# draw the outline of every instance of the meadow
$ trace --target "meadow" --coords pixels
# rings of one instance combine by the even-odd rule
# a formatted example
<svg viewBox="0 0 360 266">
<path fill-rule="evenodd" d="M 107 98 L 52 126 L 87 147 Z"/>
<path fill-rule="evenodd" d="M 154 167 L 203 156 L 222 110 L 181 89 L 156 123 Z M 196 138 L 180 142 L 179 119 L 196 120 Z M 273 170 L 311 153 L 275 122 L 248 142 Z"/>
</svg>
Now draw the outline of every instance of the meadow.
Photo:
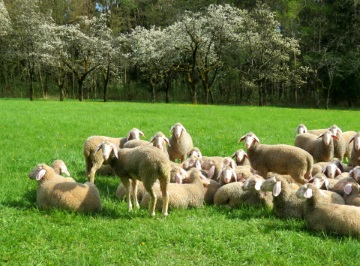
<svg viewBox="0 0 360 266">
<path fill-rule="evenodd" d="M 239 148 L 245 149 L 244 143 L 237 143 L 240 137 L 253 130 L 262 143 L 273 144 L 293 144 L 298 124 L 303 123 L 309 128 L 323 128 L 336 124 L 343 130 L 359 130 L 358 110 L 336 110 L 296 109 L 276 107 L 220 106 L 178 104 L 111 102 L 46 101 L 42 100 L 33 101 L 13 99 L 0 99 L 0 145 L 2 152 L 0 163 L 0 264 L 5 265 L 248 265 L 357 265 L 360 254 L 360 241 L 354 238 L 310 231 L 304 221 L 291 219 L 280 220 L 268 209 L 245 207 L 237 209 L 229 209 L 211 206 L 196 209 L 172 210 L 167 218 L 163 218 L 158 211 L 154 219 L 149 217 L 145 208 L 128 213 L 126 203 L 118 200 L 115 194 L 120 179 L 109 176 L 96 176 L 95 183 L 99 188 L 104 209 L 98 213 L 87 215 L 58 210 L 43 211 L 36 208 L 36 181 L 27 178 L 31 169 L 39 163 L 50 163 L 56 159 L 64 160 L 73 178 L 80 182 L 86 182 L 84 157 L 81 149 L 86 138 L 93 135 L 104 135 L 116 137 L 125 137 L 130 129 L 136 127 L 143 131 L 147 140 L 159 130 L 170 136 L 170 127 L 177 122 L 181 122 L 192 136 L 195 145 L 201 149 L 203 155 L 229 156 Z"/>
</svg>

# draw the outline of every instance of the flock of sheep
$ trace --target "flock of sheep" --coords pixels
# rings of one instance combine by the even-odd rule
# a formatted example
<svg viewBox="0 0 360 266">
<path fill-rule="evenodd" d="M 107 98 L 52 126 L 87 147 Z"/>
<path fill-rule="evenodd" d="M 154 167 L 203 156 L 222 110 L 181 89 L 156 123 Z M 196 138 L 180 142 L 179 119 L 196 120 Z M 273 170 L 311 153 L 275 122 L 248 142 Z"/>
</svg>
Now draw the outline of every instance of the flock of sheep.
<svg viewBox="0 0 360 266">
<path fill-rule="evenodd" d="M 260 144 L 260 140 L 254 133 L 250 132 L 240 138 L 239 142 L 245 141 L 246 152 L 241 148 L 228 157 L 212 156 L 203 156 L 200 149 L 194 146 L 190 135 L 181 123 L 177 123 L 170 128 L 172 134 L 169 139 L 161 132 L 157 132 L 149 141 L 141 140 L 140 136 L 145 137 L 141 130 L 134 128 L 124 138 L 114 138 L 103 136 L 92 136 L 85 140 L 83 149 L 86 165 L 85 171 L 89 181 L 84 184 L 78 183 L 71 177 L 64 163 L 60 160 L 53 161 L 53 165 L 39 164 L 30 172 L 29 177 L 38 181 L 37 204 L 40 209 L 59 208 L 82 212 L 102 211 L 100 194 L 94 183 L 96 174 L 104 173 L 118 176 L 121 181 L 116 192 L 118 199 L 127 201 L 128 209 L 144 207 L 149 209 L 149 215 L 154 216 L 156 210 L 161 210 L 164 216 L 168 216 L 168 209 L 196 207 L 201 207 L 204 203 L 235 208 L 245 205 L 266 206 L 272 209 L 277 217 L 305 219 L 309 227 L 313 230 L 352 236 L 360 235 L 360 132 L 351 131 L 343 132 L 336 124 L 326 129 L 309 130 L 301 123 L 297 128 L 297 134 L 293 145 L 278 144 L 274 145 Z M 344 164 L 345 159 L 350 163 Z"/>
</svg>

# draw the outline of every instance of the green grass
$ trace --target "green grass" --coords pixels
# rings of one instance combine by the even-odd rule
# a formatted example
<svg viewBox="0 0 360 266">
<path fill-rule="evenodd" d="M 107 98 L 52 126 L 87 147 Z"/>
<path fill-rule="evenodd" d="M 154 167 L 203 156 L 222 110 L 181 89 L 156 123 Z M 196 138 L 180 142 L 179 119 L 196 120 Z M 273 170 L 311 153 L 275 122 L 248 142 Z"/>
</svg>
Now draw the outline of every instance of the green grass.
<svg viewBox="0 0 360 266">
<path fill-rule="evenodd" d="M 95 182 L 100 191 L 103 203 L 103 211 L 97 214 L 85 215 L 58 210 L 42 211 L 36 208 L 36 182 L 29 180 L 28 173 L 36 164 L 44 162 L 49 164 L 55 159 L 64 159 L 73 178 L 85 183 L 85 164 L 82 152 L 83 140 L 92 135 L 105 135 L 123 138 L 132 127 L 140 128 L 148 139 L 159 130 L 168 135 L 171 126 L 177 122 L 182 122 L 204 155 L 228 156 L 238 149 L 244 147 L 244 143 L 237 143 L 239 138 L 250 131 L 256 133 L 262 143 L 273 144 L 280 143 L 293 144 L 296 126 L 302 122 L 309 128 L 321 128 L 336 124 L 344 130 L 359 130 L 358 110 L 324 110 L 263 107 L 207 106 L 200 105 L 127 103 L 119 102 L 37 101 L 0 99 L 0 143 L 2 151 L 0 162 L 0 264 L 9 265 L 201 265 L 240 265 L 245 264 L 268 265 L 357 265 L 360 254 L 360 244 L 358 239 L 319 233 L 309 231 L 304 221 L 290 219 L 278 220 L 270 210 L 264 209 L 245 208 L 232 210 L 208 206 L 199 209 L 173 210 L 167 218 L 162 218 L 158 211 L 155 218 L 149 218 L 146 210 L 142 209 L 129 213 L 126 203 L 118 201 L 115 194 L 119 178 L 97 176 Z"/>
</svg>

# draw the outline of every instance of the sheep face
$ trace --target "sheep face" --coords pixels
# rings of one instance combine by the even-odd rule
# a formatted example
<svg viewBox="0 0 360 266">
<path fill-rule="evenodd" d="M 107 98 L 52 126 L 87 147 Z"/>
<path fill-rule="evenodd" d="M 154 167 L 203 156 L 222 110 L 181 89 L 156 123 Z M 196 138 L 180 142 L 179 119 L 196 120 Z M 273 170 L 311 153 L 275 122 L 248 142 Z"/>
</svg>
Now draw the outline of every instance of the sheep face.
<svg viewBox="0 0 360 266">
<path fill-rule="evenodd" d="M 182 132 L 186 132 L 186 130 L 182 124 L 180 123 L 176 123 L 175 125 L 171 127 L 170 132 L 172 132 L 176 139 L 179 140 L 181 136 Z"/>
<path fill-rule="evenodd" d="M 328 178 L 332 178 L 331 179 L 335 178 L 336 174 L 341 174 L 341 170 L 338 168 L 336 164 L 332 163 L 329 162 L 322 170 L 322 173 L 326 173 Z"/>
<path fill-rule="evenodd" d="M 246 158 L 248 158 L 247 154 L 246 153 L 243 149 L 240 149 L 238 150 L 230 157 L 234 158 L 235 156 L 236 163 L 239 164 Z"/>
<path fill-rule="evenodd" d="M 260 176 L 256 175 L 252 175 L 245 181 L 242 187 L 242 188 L 244 191 L 249 190 L 253 190 L 260 191 L 263 180 Z"/>
<path fill-rule="evenodd" d="M 160 149 L 165 152 L 166 152 L 166 143 L 170 146 L 169 140 L 163 133 L 159 132 L 153 136 L 150 140 L 150 142 L 152 142 L 154 146 Z"/>
<path fill-rule="evenodd" d="M 325 145 L 328 145 L 326 146 L 330 145 L 331 139 L 332 138 L 337 139 L 339 138 L 330 131 L 327 131 L 323 133 L 318 136 L 318 138 L 322 138 L 323 141 Z"/>
<path fill-rule="evenodd" d="M 98 152 L 101 148 L 102 152 L 103 158 L 105 161 L 109 159 L 111 154 L 112 154 L 117 158 L 118 158 L 118 154 L 116 145 L 110 142 L 106 141 L 101 143 L 96 147 L 96 152 Z"/>
<path fill-rule="evenodd" d="M 349 177 L 350 175 L 355 181 L 359 183 L 360 181 L 360 166 L 358 166 L 354 167 L 349 173 Z"/>
<path fill-rule="evenodd" d="M 144 137 L 145 137 L 144 133 L 140 130 L 136 128 L 134 128 L 128 133 L 127 140 L 128 141 L 134 139 L 140 139 L 140 135 Z"/>
<path fill-rule="evenodd" d="M 307 129 L 305 125 L 303 124 L 299 124 L 296 130 L 297 130 L 298 134 L 300 134 L 307 133 Z"/>
<path fill-rule="evenodd" d="M 359 151 L 360 149 L 360 133 L 355 134 L 350 140 L 349 143 L 354 142 L 353 147 L 356 151 Z"/>
<path fill-rule="evenodd" d="M 323 173 L 318 173 L 309 180 L 309 183 L 311 183 L 315 185 L 316 187 L 320 188 L 324 185 L 327 190 L 330 188 L 330 184 L 329 181 Z"/>
<path fill-rule="evenodd" d="M 247 149 L 251 148 L 255 143 L 259 143 L 259 139 L 258 138 L 254 133 L 250 132 L 240 138 L 238 142 L 240 142 L 244 140 L 245 140 L 245 144 L 246 148 Z"/>
<path fill-rule="evenodd" d="M 342 134 L 342 130 L 336 125 L 332 125 L 328 130 L 332 132 L 334 136 L 335 135 L 338 136 L 340 134 Z"/>
<path fill-rule="evenodd" d="M 235 171 L 231 167 L 227 166 L 223 168 L 223 169 L 220 173 L 220 177 L 222 181 L 226 184 L 229 183 L 234 179 L 236 183 L 237 179 L 237 175 Z"/>
<path fill-rule="evenodd" d="M 31 179 L 36 179 L 38 181 L 42 180 L 43 178 L 46 174 L 49 167 L 46 167 L 45 164 L 39 164 L 30 172 L 29 177 Z M 54 173 L 55 175 L 55 172 Z"/>
</svg>

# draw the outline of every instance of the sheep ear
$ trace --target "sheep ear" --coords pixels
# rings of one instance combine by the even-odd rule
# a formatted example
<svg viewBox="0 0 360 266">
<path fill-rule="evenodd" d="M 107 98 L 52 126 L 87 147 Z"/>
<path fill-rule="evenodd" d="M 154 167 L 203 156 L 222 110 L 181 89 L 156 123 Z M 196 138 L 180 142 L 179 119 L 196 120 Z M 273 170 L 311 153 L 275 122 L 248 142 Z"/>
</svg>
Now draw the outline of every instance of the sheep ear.
<svg viewBox="0 0 360 266">
<path fill-rule="evenodd" d="M 352 190 L 352 186 L 351 183 L 347 183 L 344 187 L 344 193 L 348 195 L 350 194 Z"/>
<path fill-rule="evenodd" d="M 168 138 L 164 136 L 163 138 L 166 143 L 167 143 L 169 147 L 171 146 Z"/>
<path fill-rule="evenodd" d="M 235 171 L 235 170 L 232 169 L 232 175 L 234 176 L 235 182 L 239 181 L 237 179 L 237 175 Z"/>
<path fill-rule="evenodd" d="M 187 132 L 184 126 L 182 126 L 181 129 L 185 132 Z"/>
<path fill-rule="evenodd" d="M 208 171 L 208 175 L 209 179 L 213 178 L 213 177 L 215 173 L 215 166 L 213 165 Z"/>
<path fill-rule="evenodd" d="M 326 178 L 324 181 L 325 187 L 328 191 L 330 187 L 330 183 L 328 179 Z"/>
<path fill-rule="evenodd" d="M 355 137 L 356 136 L 352 137 L 349 141 L 349 145 L 353 140 L 354 142 Z"/>
<path fill-rule="evenodd" d="M 312 189 L 311 188 L 307 188 L 304 194 L 304 197 L 307 198 L 311 198 L 313 194 L 312 191 Z"/>
<path fill-rule="evenodd" d="M 231 157 L 232 158 L 236 157 L 236 152 L 232 154 Z"/>
<path fill-rule="evenodd" d="M 95 149 L 95 153 L 98 152 L 104 143 L 105 142 L 101 142 L 101 143 L 97 145 Z"/>
<path fill-rule="evenodd" d="M 175 180 L 177 184 L 182 184 L 182 179 L 179 173 L 178 172 L 175 176 Z"/>
<path fill-rule="evenodd" d="M 139 134 L 144 137 L 145 137 L 144 133 L 140 130 L 138 130 Z"/>
<path fill-rule="evenodd" d="M 195 167 L 200 170 L 202 170 L 201 163 L 199 160 L 196 160 Z"/>
<path fill-rule="evenodd" d="M 243 136 L 238 140 L 238 143 L 243 141 L 243 139 L 244 141 L 247 136 L 247 134 Z"/>
<path fill-rule="evenodd" d="M 257 180 L 255 186 L 255 190 L 260 191 L 262 183 L 262 181 L 261 180 Z M 281 190 L 281 185 L 280 188 Z"/>
<path fill-rule="evenodd" d="M 230 162 L 230 166 L 234 171 L 236 169 L 236 165 L 235 161 L 231 160 Z"/>
<path fill-rule="evenodd" d="M 273 196 L 277 197 L 281 192 L 281 181 L 276 181 L 276 182 L 273 188 Z"/>
<path fill-rule="evenodd" d="M 170 132 L 172 132 L 175 126 L 173 126 L 170 128 Z"/>
<path fill-rule="evenodd" d="M 40 169 L 36 175 L 36 180 L 38 181 L 42 179 L 45 175 L 46 174 L 46 170 L 45 169 L 41 169 L 41 171 Z"/>
<path fill-rule="evenodd" d="M 331 136 L 336 140 L 340 139 L 336 136 L 337 135 L 332 134 Z"/>
</svg>

